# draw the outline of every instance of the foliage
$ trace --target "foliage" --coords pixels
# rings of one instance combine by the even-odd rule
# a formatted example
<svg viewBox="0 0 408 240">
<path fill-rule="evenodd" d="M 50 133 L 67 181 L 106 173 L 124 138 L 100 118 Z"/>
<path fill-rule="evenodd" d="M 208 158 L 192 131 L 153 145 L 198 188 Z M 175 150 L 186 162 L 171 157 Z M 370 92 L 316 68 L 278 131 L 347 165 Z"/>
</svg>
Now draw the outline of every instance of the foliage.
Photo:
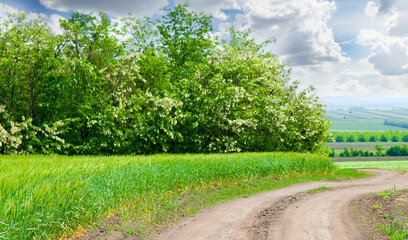
<svg viewBox="0 0 408 240">
<path fill-rule="evenodd" d="M 377 144 L 375 147 L 376 150 L 375 155 L 380 156 L 408 156 L 408 147 L 407 145 L 399 146 L 392 146 L 387 149 L 384 155 L 384 148 L 380 145 Z M 364 151 L 361 149 L 357 149 L 349 148 L 345 147 L 343 151 L 338 155 L 341 157 L 363 157 L 374 156 L 374 152 L 368 150 Z M 335 152 L 333 147 L 331 153 L 328 157 L 335 157 Z"/>
<path fill-rule="evenodd" d="M 5 113 L 0 120 L 3 131 L 0 139 L 2 146 L 0 153 L 112 154 L 148 154 L 168 152 L 177 153 L 200 153 L 254 151 L 320 151 L 328 137 L 329 121 L 323 118 L 325 112 L 312 87 L 302 90 L 298 89 L 299 82 L 291 82 L 289 75 L 290 70 L 273 54 L 263 51 L 269 42 L 258 44 L 250 37 L 251 31 L 242 32 L 230 29 L 223 40 L 212 36 L 212 16 L 189 11 L 187 4 L 164 10 L 164 15 L 156 20 L 135 18 L 130 16 L 122 20 L 122 29 L 113 23 L 106 14 L 73 14 L 70 19 L 59 21 L 64 33 L 57 35 L 40 19 L 30 20 L 23 14 L 9 15 L 0 28 L 0 105 Z M 15 132 L 13 126 L 23 129 L 28 129 Z"/>
<path fill-rule="evenodd" d="M 408 146 L 406 145 L 402 146 L 395 146 L 391 147 L 386 151 L 386 155 L 389 156 L 408 156 Z"/>
<path fill-rule="evenodd" d="M 393 142 L 404 141 L 408 141 L 408 133 L 404 131 L 331 131 L 330 133 L 335 140 L 335 142 L 344 142 L 345 140 L 351 143 L 353 139 L 359 142 L 373 142 L 388 142 L 389 139 Z"/>
<path fill-rule="evenodd" d="M 159 212 L 167 210 L 158 207 L 170 198 L 176 195 L 175 202 L 197 189 L 208 189 L 213 193 L 214 189 L 227 188 L 256 179 L 279 183 L 270 179 L 283 179 L 291 177 L 323 175 L 330 176 L 335 169 L 329 158 L 321 155 L 290 153 L 240 153 L 238 154 L 183 155 L 122 156 L 118 157 L 50 156 L 37 155 L 27 156 L 0 156 L 0 236 L 5 239 L 59 239 L 62 235 L 69 236 L 80 226 L 86 228 L 98 219 L 105 219 L 107 215 L 118 212 L 125 212 L 130 208 L 132 213 L 136 214 L 141 226 L 155 226 L 154 221 L 160 220 Z M 178 211 L 171 207 L 169 211 Z"/>
<path fill-rule="evenodd" d="M 387 119 L 384 121 L 384 125 L 395 126 L 404 128 L 408 128 L 408 121 L 401 120 L 397 120 Z"/>
</svg>

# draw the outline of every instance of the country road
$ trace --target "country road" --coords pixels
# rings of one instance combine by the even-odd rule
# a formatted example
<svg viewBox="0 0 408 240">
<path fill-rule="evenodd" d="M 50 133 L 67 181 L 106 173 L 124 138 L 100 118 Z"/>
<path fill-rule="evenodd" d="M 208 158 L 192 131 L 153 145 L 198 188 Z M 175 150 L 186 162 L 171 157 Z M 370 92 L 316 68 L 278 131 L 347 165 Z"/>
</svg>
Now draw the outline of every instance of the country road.
<svg viewBox="0 0 408 240">
<path fill-rule="evenodd" d="M 350 202 L 354 199 L 362 195 L 373 192 L 378 192 L 389 189 L 394 186 L 398 189 L 408 188 L 408 173 L 403 174 L 390 170 L 364 170 L 377 175 L 370 178 L 350 181 L 336 182 L 313 182 L 298 184 L 284 188 L 261 193 L 245 198 L 233 200 L 225 203 L 202 211 L 193 218 L 185 218 L 177 225 L 162 233 L 157 239 L 212 239 L 274 239 L 297 240 L 306 239 L 310 240 L 353 239 L 368 239 L 368 235 L 362 230 L 354 216 Z M 322 186 L 334 188 L 333 189 L 312 194 L 303 194 L 308 190 L 315 189 Z"/>
</svg>

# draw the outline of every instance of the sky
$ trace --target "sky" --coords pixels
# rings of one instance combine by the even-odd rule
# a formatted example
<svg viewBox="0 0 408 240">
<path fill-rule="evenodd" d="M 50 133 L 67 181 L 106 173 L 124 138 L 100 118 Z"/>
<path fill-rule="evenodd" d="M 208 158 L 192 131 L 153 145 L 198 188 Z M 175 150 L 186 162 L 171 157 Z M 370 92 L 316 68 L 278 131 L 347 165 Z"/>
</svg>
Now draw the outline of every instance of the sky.
<svg viewBox="0 0 408 240">
<path fill-rule="evenodd" d="M 301 87 L 315 86 L 317 95 L 322 97 L 337 96 L 374 96 L 395 97 L 408 95 L 408 0 L 375 0 L 371 1 L 355 0 L 210 0 L 189 0 L 190 8 L 195 11 L 213 14 L 216 31 L 223 32 L 232 25 L 240 29 L 250 28 L 256 41 L 260 42 L 275 37 L 277 41 L 269 46 L 269 51 L 278 55 L 282 61 L 292 68 L 291 78 L 301 81 Z M 0 16 L 6 16 L 6 12 L 23 11 L 33 17 L 40 15 L 58 32 L 58 22 L 60 18 L 69 18 L 72 12 L 88 13 L 101 11 L 116 19 L 132 14 L 139 17 L 150 16 L 161 16 L 163 7 L 186 2 L 184 0 L 39 0 L 0 0 Z"/>
</svg>

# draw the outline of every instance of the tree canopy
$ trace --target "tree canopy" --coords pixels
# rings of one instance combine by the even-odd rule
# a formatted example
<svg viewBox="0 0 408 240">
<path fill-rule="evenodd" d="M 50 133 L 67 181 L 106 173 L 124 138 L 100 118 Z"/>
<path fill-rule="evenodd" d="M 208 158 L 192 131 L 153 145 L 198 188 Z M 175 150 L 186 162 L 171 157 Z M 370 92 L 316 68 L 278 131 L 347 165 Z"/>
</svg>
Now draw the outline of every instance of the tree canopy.
<svg viewBox="0 0 408 240">
<path fill-rule="evenodd" d="M 231 28 L 224 39 L 213 36 L 212 16 L 188 10 L 188 6 L 184 4 L 171 9 L 165 9 L 165 14 L 157 19 L 127 17 L 122 20 L 121 28 L 114 24 L 106 14 L 73 14 L 70 19 L 59 21 L 64 33 L 57 34 L 41 19 L 29 20 L 23 13 L 11 15 L 1 23 L 0 35 L 0 153 L 111 154 L 192 153 L 234 152 L 245 151 L 318 151 L 328 139 L 329 120 L 323 118 L 325 112 L 312 88 L 300 90 L 296 81 L 292 82 L 289 77 L 289 70 L 276 55 L 266 52 L 264 46 L 269 42 L 258 44 L 250 36 L 250 31 L 238 31 Z"/>
</svg>

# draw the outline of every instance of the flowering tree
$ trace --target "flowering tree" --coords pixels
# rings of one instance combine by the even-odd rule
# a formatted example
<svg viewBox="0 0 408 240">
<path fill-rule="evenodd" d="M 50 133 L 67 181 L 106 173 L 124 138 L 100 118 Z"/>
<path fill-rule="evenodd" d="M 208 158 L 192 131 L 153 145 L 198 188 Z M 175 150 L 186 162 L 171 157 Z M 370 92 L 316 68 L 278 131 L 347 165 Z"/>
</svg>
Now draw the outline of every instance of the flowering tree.
<svg viewBox="0 0 408 240">
<path fill-rule="evenodd" d="M 329 122 L 322 117 L 325 113 L 312 88 L 298 90 L 298 82 L 290 81 L 288 68 L 280 62 L 278 56 L 262 50 L 269 42 L 258 44 L 250 37 L 250 31 L 242 32 L 230 29 L 226 38 L 221 40 L 211 36 L 212 27 L 211 16 L 190 11 L 187 5 L 179 5 L 172 9 L 165 9 L 165 15 L 154 21 L 147 18 L 141 19 L 130 17 L 123 19 L 123 27 L 119 30 L 106 14 L 73 14 L 71 19 L 60 21 L 64 33 L 56 35 L 41 19 L 27 20 L 24 14 L 10 15 L 0 28 L 0 153 L 125 154 L 147 154 L 165 152 L 183 153 L 192 152 L 210 153 L 215 152 L 260 151 L 319 151 L 328 137 Z"/>
</svg>

